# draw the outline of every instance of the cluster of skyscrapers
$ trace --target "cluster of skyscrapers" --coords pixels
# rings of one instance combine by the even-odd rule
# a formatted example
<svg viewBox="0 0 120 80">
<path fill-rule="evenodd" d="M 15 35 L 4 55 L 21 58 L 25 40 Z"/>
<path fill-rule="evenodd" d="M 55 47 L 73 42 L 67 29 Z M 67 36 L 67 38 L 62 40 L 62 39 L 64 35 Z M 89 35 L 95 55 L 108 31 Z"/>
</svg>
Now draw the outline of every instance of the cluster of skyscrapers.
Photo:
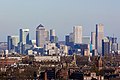
<svg viewBox="0 0 120 80">
<path fill-rule="evenodd" d="M 50 30 L 50 37 L 49 35 L 49 31 L 47 29 L 46 30 L 44 26 L 40 24 L 36 29 L 36 40 L 30 40 L 29 35 L 29 29 L 20 29 L 19 32 L 19 36 L 8 36 L 7 38 L 8 48 L 8 52 L 11 53 L 16 53 L 27 54 L 27 51 L 32 50 L 32 52 L 34 48 L 36 51 L 36 48 L 41 50 L 42 49 L 43 49 L 46 44 L 47 43 L 51 43 L 49 42 L 54 43 L 56 43 L 58 39 L 56 35 L 55 34 L 55 30 L 53 29 Z M 39 53 L 39 50 L 38 51 Z"/>
<path fill-rule="evenodd" d="M 74 26 L 73 28 L 73 32 L 68 35 L 67 34 L 65 38 L 66 44 L 67 46 L 71 46 L 73 51 L 71 53 L 75 52 L 76 53 L 80 53 L 80 54 L 89 56 L 90 55 L 99 55 L 104 56 L 106 54 L 113 53 L 117 53 L 118 49 L 118 47 L 117 38 L 113 36 L 114 37 L 104 36 L 104 25 L 102 24 L 96 24 L 96 31 L 92 32 L 91 33 L 91 37 L 89 36 L 83 36 L 82 33 L 82 26 Z"/>
<path fill-rule="evenodd" d="M 104 36 L 104 25 L 102 24 L 96 24 L 96 30 L 95 32 L 91 32 L 91 36 L 83 36 L 82 32 L 83 30 L 82 26 L 74 26 L 73 28 L 73 32 L 65 36 L 65 41 L 61 42 L 58 41 L 58 37 L 56 36 L 54 28 L 49 31 L 42 25 L 40 24 L 36 29 L 36 40 L 30 40 L 29 35 L 29 29 L 20 29 L 19 32 L 19 36 L 9 36 L 7 37 L 8 49 L 8 53 L 14 53 L 27 54 L 34 55 L 32 54 L 41 55 L 70 55 L 74 53 L 78 54 L 79 55 L 87 56 L 94 55 L 100 55 L 104 56 L 106 54 L 113 53 L 117 53 L 118 51 L 118 47 L 117 38 L 113 36 L 113 37 L 108 36 Z"/>
</svg>

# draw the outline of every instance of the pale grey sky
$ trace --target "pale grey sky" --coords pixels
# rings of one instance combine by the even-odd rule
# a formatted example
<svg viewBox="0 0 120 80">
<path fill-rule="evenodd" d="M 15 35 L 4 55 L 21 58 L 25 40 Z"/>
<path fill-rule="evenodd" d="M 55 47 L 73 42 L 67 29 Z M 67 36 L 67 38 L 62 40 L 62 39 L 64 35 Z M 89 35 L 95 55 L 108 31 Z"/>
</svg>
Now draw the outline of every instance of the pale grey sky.
<svg viewBox="0 0 120 80">
<path fill-rule="evenodd" d="M 120 22 L 120 0 L 0 0 L 0 41 L 6 41 L 7 34 L 8 35 L 18 35 L 20 27 L 21 28 L 29 28 L 30 30 L 30 35 L 32 39 L 35 39 L 35 31 L 36 27 L 40 24 L 42 24 L 48 29 L 53 28 L 56 30 L 56 34 L 57 34 L 60 40 L 63 40 L 65 35 L 71 32 L 72 32 L 72 30 L 73 26 L 78 25 L 82 25 L 83 27 L 83 35 L 90 35 L 91 30 L 92 31 L 95 31 L 95 27 L 96 23 L 103 23 L 105 27 L 105 35 L 109 35 L 112 36 L 113 34 L 119 38 L 120 38 L 120 26 L 119 28 Z"/>
</svg>

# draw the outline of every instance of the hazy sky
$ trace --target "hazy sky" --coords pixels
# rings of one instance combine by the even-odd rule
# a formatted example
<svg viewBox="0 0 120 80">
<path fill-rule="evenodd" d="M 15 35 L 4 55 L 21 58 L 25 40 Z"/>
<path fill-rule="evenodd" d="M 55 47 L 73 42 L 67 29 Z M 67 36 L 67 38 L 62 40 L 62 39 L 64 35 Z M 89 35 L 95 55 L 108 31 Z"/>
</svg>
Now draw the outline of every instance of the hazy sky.
<svg viewBox="0 0 120 80">
<path fill-rule="evenodd" d="M 57 34 L 60 40 L 63 40 L 65 35 L 71 32 L 72 32 L 72 30 L 73 26 L 78 25 L 82 25 L 83 27 L 83 35 L 87 35 L 89 36 L 91 31 L 95 31 L 95 24 L 98 23 L 103 23 L 105 27 L 105 35 L 109 35 L 112 36 L 113 34 L 119 38 L 120 40 L 120 0 L 0 0 L 0 41 L 6 41 L 7 34 L 8 35 L 19 35 L 19 29 L 22 28 L 29 28 L 30 30 L 30 35 L 31 39 L 35 39 L 35 32 L 36 28 L 39 24 L 43 24 L 48 30 L 52 28 L 53 28 L 56 30 L 56 34 Z"/>
</svg>

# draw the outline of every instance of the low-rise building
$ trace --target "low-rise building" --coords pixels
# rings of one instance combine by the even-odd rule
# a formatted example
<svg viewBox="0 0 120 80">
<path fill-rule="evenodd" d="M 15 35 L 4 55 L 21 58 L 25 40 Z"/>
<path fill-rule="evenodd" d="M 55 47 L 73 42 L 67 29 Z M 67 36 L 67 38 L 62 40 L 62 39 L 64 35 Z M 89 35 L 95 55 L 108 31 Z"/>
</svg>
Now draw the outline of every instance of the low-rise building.
<svg viewBox="0 0 120 80">
<path fill-rule="evenodd" d="M 36 61 L 40 62 L 44 61 L 48 61 L 59 62 L 60 60 L 60 56 L 36 56 L 34 57 Z"/>
<path fill-rule="evenodd" d="M 84 80 L 90 80 L 94 79 L 99 80 L 104 80 L 104 77 L 102 76 L 97 76 L 95 72 L 91 72 L 93 73 L 90 73 L 90 75 L 84 75 Z"/>
<path fill-rule="evenodd" d="M 2 66 L 6 65 L 9 66 L 7 65 L 12 65 L 17 63 L 19 61 L 16 59 L 12 59 L 6 58 L 4 59 L 0 59 L 0 65 L 4 65 Z"/>
</svg>

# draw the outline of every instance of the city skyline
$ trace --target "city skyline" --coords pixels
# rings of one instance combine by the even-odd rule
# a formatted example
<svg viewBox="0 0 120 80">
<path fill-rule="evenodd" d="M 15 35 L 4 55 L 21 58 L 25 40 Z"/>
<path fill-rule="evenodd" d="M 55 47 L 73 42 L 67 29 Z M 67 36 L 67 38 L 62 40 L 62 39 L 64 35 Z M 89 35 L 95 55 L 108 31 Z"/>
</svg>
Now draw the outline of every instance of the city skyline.
<svg viewBox="0 0 120 80">
<path fill-rule="evenodd" d="M 119 29 L 120 21 L 119 23 L 120 15 L 120 0 L 115 1 L 111 0 L 58 0 L 47 1 L 45 0 L 18 0 L 20 1 L 12 0 L 1 0 L 0 3 L 0 49 L 0 80 L 58 80 L 120 80 L 120 33 Z"/>
<path fill-rule="evenodd" d="M 63 35 L 61 36 L 64 36 L 64 39 L 59 38 L 60 37 L 59 36 L 55 34 L 57 34 L 56 30 L 52 28 L 48 29 L 47 27 L 42 24 L 39 24 L 37 27 L 36 29 L 35 27 L 36 30 L 34 30 L 35 34 L 34 32 L 34 38 L 29 38 L 32 37 L 33 34 L 29 34 L 31 33 L 31 30 L 28 28 L 20 28 L 17 30 L 15 31 L 19 33 L 11 35 L 9 34 L 10 35 L 6 35 L 6 37 L 9 36 L 18 36 L 22 36 L 21 37 L 18 38 L 20 39 L 20 42 L 22 38 L 20 38 L 23 37 L 23 36 L 20 35 L 22 35 L 22 31 L 25 32 L 24 35 L 27 31 L 28 33 L 29 40 L 27 41 L 32 40 L 36 40 L 36 36 L 37 38 L 36 33 L 37 29 L 38 28 L 40 27 L 45 29 L 46 33 L 46 34 L 50 36 L 51 34 L 57 37 L 58 37 L 59 42 L 60 41 L 65 41 L 65 36 L 69 34 L 72 35 L 74 35 L 75 38 L 74 32 L 75 30 L 76 29 L 76 31 L 80 31 L 81 32 L 77 33 L 77 37 L 80 36 L 81 37 L 80 40 L 82 44 L 82 38 L 85 37 L 90 37 L 91 39 L 89 40 L 93 40 L 92 37 L 92 36 L 97 34 L 96 33 L 97 28 L 99 29 L 97 30 L 103 31 L 102 35 L 105 35 L 103 36 L 102 36 L 101 40 L 105 37 L 109 37 L 107 36 L 112 37 L 113 37 L 118 38 L 118 43 L 120 41 L 119 38 L 119 37 L 117 37 L 113 34 L 114 35 L 108 35 L 110 34 L 106 35 L 103 33 L 106 33 L 104 29 L 105 28 L 104 25 L 105 24 L 99 23 L 97 24 L 95 24 L 97 25 L 93 27 L 96 28 L 96 29 L 93 29 L 93 30 L 89 32 L 90 31 L 86 32 L 90 34 L 89 35 L 85 35 L 83 34 L 84 32 L 83 33 L 84 29 L 83 30 L 84 27 L 80 25 L 76 25 L 72 26 L 72 29 L 74 29 L 68 32 L 71 32 Z M 48 39 L 46 40 L 50 39 L 50 37 L 45 39 Z M 51 31 L 51 30 L 53 30 L 52 34 Z M 78 29 L 76 28 L 80 28 L 81 29 Z M 3 41 L 5 42 L 8 40 Z M 101 34 L 101 32 L 99 33 Z M 72 41 L 74 41 L 73 39 Z"/>
<path fill-rule="evenodd" d="M 64 40 L 64 35 L 68 34 L 73 29 L 71 28 L 75 25 L 79 25 L 83 26 L 83 35 L 87 36 L 91 36 L 89 32 L 93 32 L 95 31 L 95 25 L 98 23 L 103 23 L 105 27 L 105 35 L 113 36 L 113 33 L 117 38 L 118 36 L 118 40 L 120 43 L 119 30 L 119 25 L 120 25 L 119 21 L 120 15 L 119 16 L 120 10 L 116 9 L 120 6 L 119 3 L 120 1 L 112 1 L 108 0 L 104 1 L 105 0 L 97 1 L 93 0 L 91 1 L 85 0 L 87 1 L 78 1 L 80 0 L 72 1 L 73 0 L 66 1 L 60 0 L 62 1 L 37 1 L 22 1 L 24 0 L 18 1 L 13 0 L 9 1 L 5 0 L 0 2 L 1 7 L 0 8 L 1 11 L 0 16 L 1 17 L 0 20 L 1 21 L 0 26 L 1 30 L 0 31 L 2 35 L 0 37 L 0 41 L 4 41 L 8 40 L 6 38 L 7 35 L 16 35 L 20 32 L 16 31 L 21 28 L 29 28 L 30 30 L 30 39 L 35 39 L 35 29 L 39 24 L 43 24 L 47 29 L 51 29 L 51 28 L 56 30 L 56 35 L 58 36 L 59 40 Z M 63 28 L 67 28 L 65 29 L 61 29 Z"/>
</svg>

